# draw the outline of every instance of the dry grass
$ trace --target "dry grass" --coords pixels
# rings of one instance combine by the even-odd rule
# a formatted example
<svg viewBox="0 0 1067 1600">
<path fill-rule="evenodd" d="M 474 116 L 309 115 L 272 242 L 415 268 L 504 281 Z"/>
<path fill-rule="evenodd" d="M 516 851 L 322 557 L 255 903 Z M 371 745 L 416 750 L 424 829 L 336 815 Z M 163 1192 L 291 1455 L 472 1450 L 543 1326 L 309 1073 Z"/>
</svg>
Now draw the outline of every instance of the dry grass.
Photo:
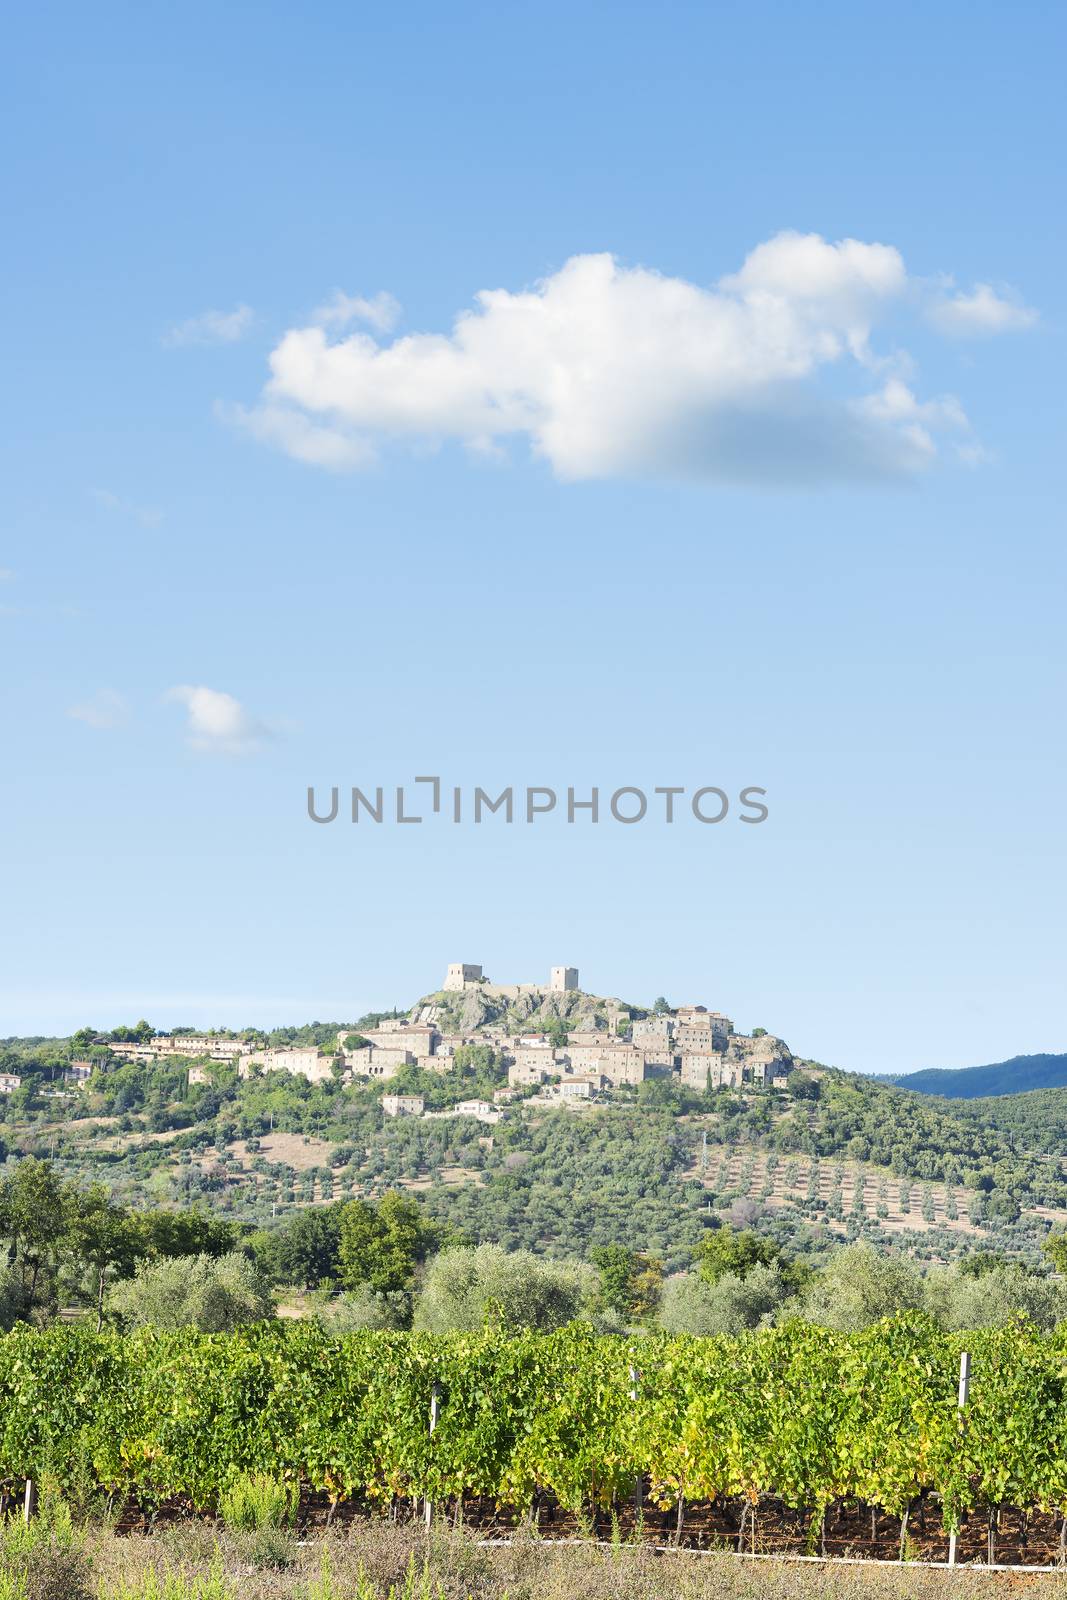
<svg viewBox="0 0 1067 1600">
<path fill-rule="evenodd" d="M 312 1136 L 275 1131 L 260 1137 L 257 1154 L 269 1163 L 284 1163 L 298 1173 L 314 1168 L 328 1165 L 333 1146 L 328 1142 Z M 227 1147 L 228 1154 L 239 1159 L 244 1166 L 252 1161 L 245 1140 L 236 1140 Z"/>
<path fill-rule="evenodd" d="M 925 1600 L 961 1600 L 1026 1591 L 1039 1600 L 1054 1587 L 1058 1596 L 1064 1580 L 1060 1575 L 1037 1576 L 963 1571 L 955 1575 L 928 1569 L 748 1561 L 733 1555 L 657 1554 L 648 1547 L 576 1548 L 525 1537 L 506 1547 L 488 1548 L 462 1533 L 372 1523 L 302 1545 L 282 1538 L 258 1547 L 253 1536 L 218 1535 L 208 1524 L 176 1525 L 153 1537 L 98 1536 L 90 1539 L 93 1582 L 103 1600 L 113 1594 L 138 1596 L 148 1571 L 180 1573 L 192 1584 L 215 1568 L 224 1594 L 238 1600 L 366 1600 L 371 1596 L 440 1600 L 709 1600 Z"/>
</svg>

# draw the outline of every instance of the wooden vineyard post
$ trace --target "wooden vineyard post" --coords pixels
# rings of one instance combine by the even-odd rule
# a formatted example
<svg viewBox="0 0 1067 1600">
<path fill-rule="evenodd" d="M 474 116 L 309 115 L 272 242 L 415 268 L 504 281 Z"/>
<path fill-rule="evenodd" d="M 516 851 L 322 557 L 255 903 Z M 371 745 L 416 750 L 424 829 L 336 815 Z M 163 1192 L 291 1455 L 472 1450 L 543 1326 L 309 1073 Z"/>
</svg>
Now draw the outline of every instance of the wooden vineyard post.
<svg viewBox="0 0 1067 1600">
<path fill-rule="evenodd" d="M 37 1498 L 35 1486 L 32 1479 L 27 1479 L 25 1486 L 24 1505 L 24 1519 L 26 1523 L 30 1522 L 36 1508 Z"/>
<path fill-rule="evenodd" d="M 639 1537 L 642 1523 L 644 1490 L 643 1477 L 639 1471 L 635 1478 L 633 1501 L 636 1529 Z M 640 1373 L 632 1363 L 629 1367 L 629 1397 L 633 1406 L 637 1404 Z"/>
<path fill-rule="evenodd" d="M 431 1400 L 429 1418 L 429 1432 L 431 1439 L 437 1425 L 439 1410 L 440 1387 L 437 1381 L 434 1381 L 431 1394 Z M 428 1496 L 424 1502 L 424 1515 L 426 1528 L 430 1529 L 432 1522 L 432 1501 Z"/>
<path fill-rule="evenodd" d="M 960 1357 L 960 1366 L 958 1396 L 959 1429 L 962 1435 L 964 1425 L 964 1414 L 968 1402 L 971 1359 L 969 1352 L 963 1350 Z M 955 1567 L 957 1563 L 957 1533 L 955 1524 L 949 1538 L 948 1566 Z"/>
</svg>

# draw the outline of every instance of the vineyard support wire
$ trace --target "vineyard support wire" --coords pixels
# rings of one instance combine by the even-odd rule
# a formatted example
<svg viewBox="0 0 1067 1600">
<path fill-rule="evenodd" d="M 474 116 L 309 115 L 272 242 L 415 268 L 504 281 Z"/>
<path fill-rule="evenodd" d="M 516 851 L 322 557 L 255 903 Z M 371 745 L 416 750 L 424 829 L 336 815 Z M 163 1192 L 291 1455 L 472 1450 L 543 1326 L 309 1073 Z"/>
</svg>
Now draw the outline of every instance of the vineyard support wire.
<svg viewBox="0 0 1067 1600">
<path fill-rule="evenodd" d="M 947 1562 L 914 1561 L 905 1563 L 905 1551 L 910 1505 L 901 1518 L 900 1552 L 896 1561 L 872 1558 L 827 1557 L 825 1553 L 825 1512 L 820 1520 L 821 1548 L 820 1555 L 762 1555 L 753 1549 L 747 1554 L 747 1559 L 771 1559 L 859 1564 L 896 1565 L 905 1564 L 938 1569 L 957 1567 L 956 1551 L 957 1537 L 955 1530 L 950 1535 Z M 957 1404 L 962 1432 L 964 1413 L 969 1395 L 971 1357 L 968 1351 L 961 1353 Z M 992 1558 L 992 1519 L 989 1537 L 990 1558 L 985 1565 L 972 1569 L 988 1571 L 1053 1572 L 1058 1567 L 1038 1567 L 993 1563 Z M 684 1514 L 684 1496 L 679 1495 L 674 1541 L 670 1546 L 652 1546 L 656 1553 L 682 1553 L 681 1538 Z M 437 1425 L 440 1405 L 440 1384 L 435 1380 L 432 1386 L 428 1430 L 431 1439 Z M 632 1364 L 628 1368 L 630 1401 L 637 1404 L 640 1373 Z M 602 1540 L 562 1539 L 549 1542 L 567 1545 L 588 1545 L 594 1548 L 608 1548 Z M 634 1501 L 639 1520 L 643 1501 L 643 1482 L 640 1474 L 635 1482 Z M 427 1530 L 432 1526 L 432 1500 L 427 1496 L 424 1501 L 424 1519 Z M 513 1541 L 508 1539 L 477 1541 L 484 1547 L 509 1546 Z M 745 1519 L 743 1511 L 736 1552 L 744 1558 L 743 1537 Z M 29 1521 L 32 1484 L 27 1481 L 26 1500 L 26 1517 Z M 755 1541 L 755 1519 L 752 1515 L 752 1545 Z M 716 1552 L 689 1550 L 684 1553 L 711 1554 Z M 1067 1531 L 1067 1517 L 1060 1535 Z"/>
<path fill-rule="evenodd" d="M 663 1555 L 729 1558 L 733 1560 L 816 1564 L 830 1567 L 844 1565 L 901 1567 L 900 1558 L 885 1558 L 813 1555 L 808 1554 L 747 1552 L 733 1553 L 725 1550 L 678 1546 L 667 1544 L 632 1547 L 652 1550 L 658 1557 Z M 955 1569 L 978 1574 L 993 1572 L 1044 1574 L 1062 1576 L 1060 1565 L 1040 1566 L 1000 1563 L 968 1563 Z M 618 1549 L 609 1541 L 570 1537 L 545 1540 L 547 1546 L 583 1547 L 610 1550 Z M 903 1563 L 906 1567 L 925 1570 L 949 1570 L 949 1562 L 915 1559 Z M 517 1542 L 512 1538 L 478 1539 L 477 1544 L 484 1548 L 505 1548 Z"/>
</svg>

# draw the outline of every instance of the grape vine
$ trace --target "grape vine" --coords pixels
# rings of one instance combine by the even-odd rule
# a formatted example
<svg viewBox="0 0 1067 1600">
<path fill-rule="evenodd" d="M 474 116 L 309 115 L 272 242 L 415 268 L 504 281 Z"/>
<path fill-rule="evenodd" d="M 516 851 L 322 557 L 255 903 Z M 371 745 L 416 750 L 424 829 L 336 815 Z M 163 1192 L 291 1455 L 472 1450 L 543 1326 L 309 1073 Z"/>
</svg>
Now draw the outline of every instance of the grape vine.
<svg viewBox="0 0 1067 1600">
<path fill-rule="evenodd" d="M 652 1504 L 770 1496 L 816 1519 L 834 1502 L 860 1502 L 899 1518 L 924 1490 L 939 1499 L 947 1529 L 966 1511 L 1011 1504 L 1067 1514 L 1067 1339 L 1021 1326 L 949 1336 L 914 1314 L 847 1336 L 797 1322 L 733 1339 L 675 1337 L 599 1338 L 580 1325 L 549 1335 L 361 1333 L 331 1338 L 314 1324 L 266 1324 L 230 1335 L 92 1332 L 85 1327 L 18 1328 L 0 1338 L 0 1487 L 14 1494 L 24 1480 L 46 1474 L 152 1504 L 180 1497 L 197 1508 L 213 1508 L 238 1474 L 263 1470 L 334 1499 L 478 1496 L 523 1509 L 541 1492 L 574 1511 L 617 1504 L 641 1478 Z M 972 1352 L 971 1400 L 964 1420 L 955 1405 L 959 1352 Z M 433 1385 L 439 1386 L 441 1414 L 431 1439 L 428 1419 Z"/>
</svg>

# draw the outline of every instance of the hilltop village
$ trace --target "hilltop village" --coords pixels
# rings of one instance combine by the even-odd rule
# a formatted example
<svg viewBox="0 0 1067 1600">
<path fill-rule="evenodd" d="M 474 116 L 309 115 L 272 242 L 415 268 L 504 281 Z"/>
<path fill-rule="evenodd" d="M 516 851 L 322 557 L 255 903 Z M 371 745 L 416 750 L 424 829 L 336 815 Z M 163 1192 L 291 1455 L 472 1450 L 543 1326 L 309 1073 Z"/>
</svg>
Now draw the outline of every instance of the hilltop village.
<svg viewBox="0 0 1067 1600">
<path fill-rule="evenodd" d="M 214 1062 L 235 1065 L 240 1078 L 279 1071 L 301 1076 L 313 1083 L 335 1078 L 354 1084 L 390 1081 L 410 1067 L 447 1075 L 472 1047 L 489 1047 L 507 1070 L 507 1083 L 489 1100 L 463 1101 L 450 1113 L 427 1111 L 422 1094 L 385 1092 L 382 1110 L 390 1116 L 470 1115 L 488 1123 L 500 1120 L 509 1104 L 520 1099 L 529 1105 L 582 1105 L 653 1079 L 672 1080 L 694 1090 L 771 1086 L 793 1070 L 793 1057 L 784 1042 L 760 1029 L 750 1036 L 737 1033 L 730 1018 L 699 1003 L 670 1008 L 662 1001 L 649 1011 L 580 991 L 577 968 L 552 967 L 547 984 L 493 984 L 478 964 L 449 964 L 441 990 L 418 1001 L 407 1015 L 380 1018 L 374 1027 L 339 1030 L 334 1047 L 260 1048 L 249 1037 L 185 1032 L 107 1043 L 111 1055 L 140 1062 L 184 1057 L 191 1060 L 190 1083 L 208 1082 Z M 90 1078 L 92 1061 L 75 1059 L 68 1072 L 76 1087 Z M 0 1093 L 19 1087 L 14 1079 L 0 1086 Z"/>
</svg>

